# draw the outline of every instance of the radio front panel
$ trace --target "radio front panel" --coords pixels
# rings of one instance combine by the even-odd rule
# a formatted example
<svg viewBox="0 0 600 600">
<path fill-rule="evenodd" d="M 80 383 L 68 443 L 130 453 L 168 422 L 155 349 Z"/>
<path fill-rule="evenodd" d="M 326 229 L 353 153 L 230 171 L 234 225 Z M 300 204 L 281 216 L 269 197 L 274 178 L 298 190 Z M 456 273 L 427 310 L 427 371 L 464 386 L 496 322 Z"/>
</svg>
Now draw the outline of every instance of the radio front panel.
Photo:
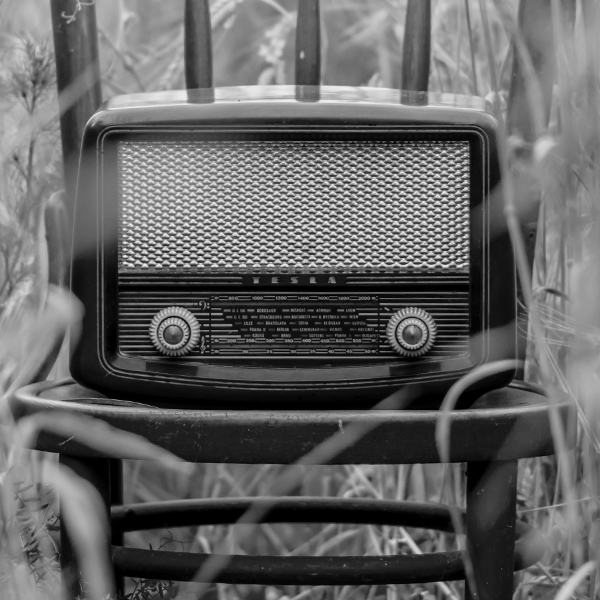
<svg viewBox="0 0 600 600">
<path fill-rule="evenodd" d="M 432 346 L 418 356 L 429 362 L 469 357 L 469 336 L 482 327 L 471 315 L 470 264 L 482 262 L 479 256 L 472 257 L 470 226 L 483 194 L 480 170 L 472 170 L 472 156 L 482 156 L 480 138 L 471 131 L 403 131 L 335 131 L 314 133 L 303 131 L 198 131 L 174 141 L 158 132 L 115 138 L 107 157 L 117 163 L 117 185 L 108 192 L 118 194 L 118 352 L 124 357 L 163 358 L 182 363 L 235 359 L 275 364 L 293 359 L 361 360 L 386 359 L 405 362 L 415 359 L 388 331 L 391 319 L 403 309 L 426 311 L 436 331 L 424 330 L 420 342 L 428 335 Z M 206 288 L 221 282 L 251 293 L 224 288 L 220 294 Z M 301 287 L 305 293 L 284 292 L 286 287 Z M 186 345 L 188 324 L 196 329 Z M 159 289 L 144 289 L 152 280 Z"/>
</svg>

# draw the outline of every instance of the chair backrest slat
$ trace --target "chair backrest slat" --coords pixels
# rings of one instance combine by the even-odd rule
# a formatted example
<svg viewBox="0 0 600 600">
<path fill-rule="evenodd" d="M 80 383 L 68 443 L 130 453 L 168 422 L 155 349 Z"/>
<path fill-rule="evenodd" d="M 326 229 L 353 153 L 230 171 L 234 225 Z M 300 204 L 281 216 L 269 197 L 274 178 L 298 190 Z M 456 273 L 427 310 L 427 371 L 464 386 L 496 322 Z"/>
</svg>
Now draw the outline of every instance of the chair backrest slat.
<svg viewBox="0 0 600 600">
<path fill-rule="evenodd" d="M 209 0 L 186 0 L 185 7 L 184 30 L 184 52 L 186 89 L 212 88 L 213 84 L 213 68 L 212 47 L 211 20 Z"/>
<path fill-rule="evenodd" d="M 321 75 L 321 45 L 320 22 L 320 5 L 319 0 L 298 0 L 298 10 L 296 34 L 295 65 L 295 85 L 320 85 Z"/>
<path fill-rule="evenodd" d="M 408 0 L 404 34 L 402 62 L 402 90 L 428 92 L 430 68 L 431 42 L 431 0 Z"/>
</svg>

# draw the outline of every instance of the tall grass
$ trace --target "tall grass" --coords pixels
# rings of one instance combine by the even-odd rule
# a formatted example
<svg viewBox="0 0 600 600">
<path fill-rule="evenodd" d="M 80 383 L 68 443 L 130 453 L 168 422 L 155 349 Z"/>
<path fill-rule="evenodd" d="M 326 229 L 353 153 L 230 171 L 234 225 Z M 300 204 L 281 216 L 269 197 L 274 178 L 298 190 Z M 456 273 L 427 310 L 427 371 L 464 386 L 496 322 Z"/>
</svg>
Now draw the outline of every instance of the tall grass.
<svg viewBox="0 0 600 600">
<path fill-rule="evenodd" d="M 537 133 L 532 145 L 518 138 L 506 138 L 504 171 L 515 206 L 523 206 L 529 197 L 541 197 L 540 223 L 532 289 L 525 296 L 534 315 L 527 372 L 528 378 L 564 391 L 577 403 L 580 423 L 577 449 L 569 455 L 523 460 L 519 465 L 518 516 L 548 534 L 548 550 L 542 562 L 516 576 L 516 598 L 594 597 L 599 546 L 600 446 L 598 387 L 600 371 L 600 277 L 598 43 L 600 29 L 594 0 L 577 0 L 573 20 L 569 25 L 561 2 L 551 1 L 558 75 L 549 127 L 541 119 L 539 106 L 529 114 Z M 77 316 L 77 308 L 64 294 L 48 285 L 42 211 L 51 193 L 61 186 L 52 60 L 48 21 L 38 16 L 48 9 L 42 0 L 4 0 L 0 5 L 2 60 L 0 218 L 0 386 L 4 427 L 0 442 L 0 597 L 32 599 L 59 597 L 57 517 L 55 460 L 20 449 L 40 427 L 93 431 L 88 423 L 12 422 L 6 408 L 7 394 L 34 372 L 43 352 Z M 245 527 L 206 526 L 126 534 L 129 546 L 210 552 L 222 547 L 233 553 L 314 554 L 382 554 L 431 552 L 455 548 L 462 542 L 451 535 L 392 527 L 278 524 L 258 526 L 249 536 Z M 511 37 L 515 32 L 517 0 L 433 0 L 431 92 L 486 95 L 504 111 L 512 64 Z M 183 87 L 183 3 L 154 0 L 104 0 L 97 2 L 104 96 Z M 323 84 L 399 86 L 405 0 L 323 0 Z M 296 1 L 290 0 L 212 0 L 215 51 L 215 83 L 219 85 L 292 83 Z M 191 465 L 184 468 L 142 442 L 111 433 L 114 444 L 137 444 L 142 455 L 156 460 L 125 462 L 126 503 L 192 497 L 271 495 L 285 467 L 270 465 Z M 461 465 L 306 467 L 297 479 L 296 494 L 466 502 Z M 298 588 L 219 585 L 214 593 L 221 599 L 281 598 L 455 598 L 461 595 L 461 583 L 371 588 Z M 135 598 L 200 592 L 194 583 L 176 587 L 136 581 L 127 590 Z M 94 503 L 72 474 L 61 472 L 62 483 L 71 491 L 72 506 L 63 507 L 63 514 L 82 515 L 81 503 Z M 79 527 L 82 549 L 93 554 L 93 532 Z M 110 591 L 94 573 L 96 597 Z M 65 373 L 64 356 L 57 369 Z"/>
</svg>

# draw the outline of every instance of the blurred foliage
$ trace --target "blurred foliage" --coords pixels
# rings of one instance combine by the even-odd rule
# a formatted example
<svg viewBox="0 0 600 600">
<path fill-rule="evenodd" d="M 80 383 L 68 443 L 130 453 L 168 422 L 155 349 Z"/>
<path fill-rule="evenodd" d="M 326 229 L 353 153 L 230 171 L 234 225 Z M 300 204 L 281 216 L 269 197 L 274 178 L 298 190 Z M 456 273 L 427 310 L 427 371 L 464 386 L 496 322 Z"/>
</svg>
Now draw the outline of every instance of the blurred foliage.
<svg viewBox="0 0 600 600">
<path fill-rule="evenodd" d="M 0 65 L 0 125 L 2 133 L 1 148 L 4 159 L 0 165 L 0 319 L 8 302 L 18 302 L 33 292 L 40 296 L 41 273 L 39 244 L 43 242 L 43 207 L 50 194 L 60 186 L 62 177 L 56 117 L 38 126 L 35 121 L 40 112 L 49 108 L 55 115 L 54 59 L 48 43 L 35 41 L 31 36 L 5 37 L 3 59 Z"/>
</svg>

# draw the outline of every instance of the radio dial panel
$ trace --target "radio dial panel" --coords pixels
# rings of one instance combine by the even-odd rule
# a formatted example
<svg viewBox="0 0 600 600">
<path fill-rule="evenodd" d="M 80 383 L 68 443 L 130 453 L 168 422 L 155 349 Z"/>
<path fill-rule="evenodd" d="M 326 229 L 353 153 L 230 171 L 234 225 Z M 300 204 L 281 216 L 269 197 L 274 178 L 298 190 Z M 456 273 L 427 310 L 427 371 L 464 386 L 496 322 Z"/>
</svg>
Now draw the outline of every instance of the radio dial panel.
<svg viewBox="0 0 600 600">
<path fill-rule="evenodd" d="M 267 358 L 322 357 L 411 359 L 427 354 L 427 358 L 435 360 L 464 357 L 469 353 L 469 333 L 468 286 L 459 291 L 458 284 L 446 292 L 404 291 L 402 295 L 390 293 L 299 293 L 262 291 L 254 294 L 193 292 L 188 288 L 144 289 L 140 286 L 122 290 L 120 294 L 119 346 L 123 355 L 153 357 L 161 355 L 188 361 L 198 361 L 204 358 Z M 416 305 L 426 307 L 427 311 L 414 305 L 401 305 L 410 297 Z"/>
</svg>

